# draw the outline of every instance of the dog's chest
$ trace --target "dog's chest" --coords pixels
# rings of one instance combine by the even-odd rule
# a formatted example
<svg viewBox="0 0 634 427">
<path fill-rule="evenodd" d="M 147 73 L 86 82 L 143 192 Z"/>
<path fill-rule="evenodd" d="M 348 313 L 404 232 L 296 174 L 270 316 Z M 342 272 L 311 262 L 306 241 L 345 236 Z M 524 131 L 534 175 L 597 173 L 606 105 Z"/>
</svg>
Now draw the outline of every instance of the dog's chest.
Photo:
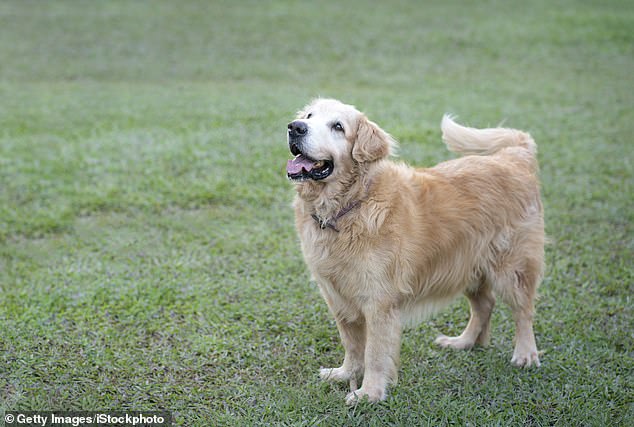
<svg viewBox="0 0 634 427">
<path fill-rule="evenodd" d="M 305 223 L 299 233 L 302 244 L 302 248 L 306 263 L 320 285 L 329 287 L 329 293 L 336 293 L 346 299 L 360 297 L 371 291 L 371 285 L 378 280 L 386 280 L 382 276 L 385 270 L 386 257 L 380 257 L 380 253 L 370 244 L 371 240 L 364 236 L 355 235 L 352 231 L 343 229 L 338 232 L 327 228 L 323 230 L 315 224 Z"/>
<path fill-rule="evenodd" d="M 346 260 L 341 258 L 344 246 L 343 242 L 347 235 L 347 231 L 339 232 L 326 228 L 321 228 L 316 222 L 312 223 L 308 220 L 300 229 L 300 237 L 305 260 L 309 267 L 314 273 L 318 273 L 322 276 L 329 272 L 343 268 Z"/>
</svg>

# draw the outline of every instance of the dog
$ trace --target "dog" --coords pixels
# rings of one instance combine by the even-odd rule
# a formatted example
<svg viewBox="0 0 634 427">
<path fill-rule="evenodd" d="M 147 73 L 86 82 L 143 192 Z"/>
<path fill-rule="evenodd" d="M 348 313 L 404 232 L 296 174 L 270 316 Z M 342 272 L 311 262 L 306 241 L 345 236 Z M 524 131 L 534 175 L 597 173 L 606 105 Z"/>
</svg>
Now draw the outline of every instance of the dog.
<svg viewBox="0 0 634 427">
<path fill-rule="evenodd" d="M 349 382 L 350 390 L 345 402 L 353 404 L 366 397 L 370 402 L 385 400 L 388 386 L 396 383 L 402 327 L 419 322 L 445 306 L 462 293 L 470 302 L 470 318 L 464 331 L 457 337 L 439 336 L 435 342 L 443 348 L 469 349 L 476 345 L 487 345 L 490 338 L 490 318 L 496 295 L 511 307 L 516 327 L 512 364 L 521 367 L 540 366 L 533 328 L 534 302 L 538 286 L 543 276 L 545 235 L 535 143 L 530 134 L 514 129 L 498 128 L 478 129 L 462 126 L 447 114 L 441 121 L 442 138 L 448 149 L 463 156 L 431 167 L 417 169 L 389 159 L 397 147 L 396 140 L 354 107 L 333 99 L 318 98 L 305 106 L 288 126 L 288 145 L 293 158 L 287 162 L 287 177 L 294 184 L 296 195 L 294 202 L 295 220 L 305 261 L 335 320 L 345 352 L 341 367 L 321 369 L 320 375 L 323 380 Z"/>
</svg>

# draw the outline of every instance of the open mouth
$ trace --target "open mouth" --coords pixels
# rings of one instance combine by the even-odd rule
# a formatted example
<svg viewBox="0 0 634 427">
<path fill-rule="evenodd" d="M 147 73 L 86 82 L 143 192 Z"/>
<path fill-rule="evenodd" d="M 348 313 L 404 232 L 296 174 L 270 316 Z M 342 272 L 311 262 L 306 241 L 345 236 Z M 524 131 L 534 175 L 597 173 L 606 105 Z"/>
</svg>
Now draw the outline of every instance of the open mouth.
<svg viewBox="0 0 634 427">
<path fill-rule="evenodd" d="M 302 181 L 310 179 L 315 180 L 321 180 L 329 176 L 333 170 L 333 162 L 329 160 L 314 160 L 299 151 L 296 146 L 292 146 L 291 150 L 295 157 L 287 162 L 287 175 L 290 180 L 297 181 Z"/>
</svg>

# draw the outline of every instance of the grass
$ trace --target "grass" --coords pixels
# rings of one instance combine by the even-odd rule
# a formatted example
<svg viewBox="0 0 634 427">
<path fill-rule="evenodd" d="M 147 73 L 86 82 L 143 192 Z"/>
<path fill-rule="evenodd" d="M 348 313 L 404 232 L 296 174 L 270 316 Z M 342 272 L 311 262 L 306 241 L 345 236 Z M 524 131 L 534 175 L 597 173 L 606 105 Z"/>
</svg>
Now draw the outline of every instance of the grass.
<svg viewBox="0 0 634 427">
<path fill-rule="evenodd" d="M 627 1 L 498 2 L 239 2 L 151 1 L 65 2 L 7 1 L 0 3 L 0 377 L 0 409 L 9 410 L 83 409 L 88 410 L 172 410 L 176 425 L 576 425 L 593 426 L 626 425 L 634 419 L 633 210 L 632 136 L 634 132 L 634 6 Z M 538 370 L 518 370 L 510 367 L 512 319 L 502 303 L 494 313 L 492 346 L 468 352 L 448 352 L 430 345 L 437 333 L 459 333 L 469 314 L 464 300 L 404 335 L 400 380 L 385 403 L 348 408 L 343 404 L 344 388 L 319 382 L 317 368 L 339 364 L 343 355 L 333 321 L 304 267 L 289 206 L 293 193 L 283 174 L 286 160 L 285 125 L 302 105 L 316 95 L 332 96 L 357 105 L 401 142 L 400 158 L 426 166 L 451 157 L 440 143 L 439 119 L 448 110 L 475 127 L 504 123 L 531 131 L 539 145 L 548 234 L 547 267 L 536 319 L 536 334 L 544 365 Z"/>
</svg>

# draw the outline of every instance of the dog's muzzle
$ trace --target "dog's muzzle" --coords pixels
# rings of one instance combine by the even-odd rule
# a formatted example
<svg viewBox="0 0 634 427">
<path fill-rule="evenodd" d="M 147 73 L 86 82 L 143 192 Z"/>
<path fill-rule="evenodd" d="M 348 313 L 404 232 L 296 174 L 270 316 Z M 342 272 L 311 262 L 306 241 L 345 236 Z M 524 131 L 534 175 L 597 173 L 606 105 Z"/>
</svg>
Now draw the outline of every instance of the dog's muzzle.
<svg viewBox="0 0 634 427">
<path fill-rule="evenodd" d="M 295 157 L 287 162 L 287 177 L 293 181 L 320 180 L 329 176 L 333 170 L 333 162 L 330 160 L 316 160 L 307 155 L 303 151 L 303 141 L 309 130 L 307 124 L 299 119 L 288 124 L 288 142 L 290 151 Z"/>
</svg>

